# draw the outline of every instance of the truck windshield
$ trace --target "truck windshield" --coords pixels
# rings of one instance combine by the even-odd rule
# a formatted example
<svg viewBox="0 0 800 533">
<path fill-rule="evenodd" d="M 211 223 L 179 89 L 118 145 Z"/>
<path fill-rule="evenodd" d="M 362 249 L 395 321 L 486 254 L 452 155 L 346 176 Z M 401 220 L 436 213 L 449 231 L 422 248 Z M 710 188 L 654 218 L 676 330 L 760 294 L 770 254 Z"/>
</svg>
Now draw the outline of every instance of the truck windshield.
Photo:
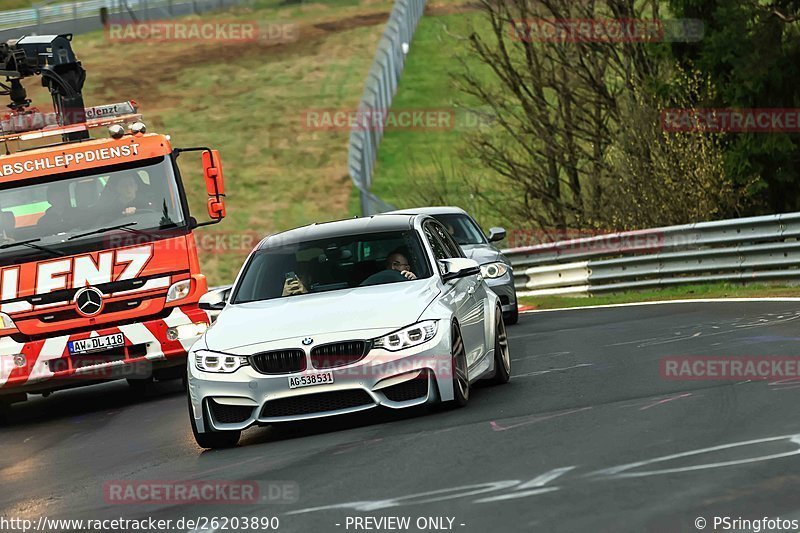
<svg viewBox="0 0 800 533">
<path fill-rule="evenodd" d="M 90 173 L 53 176 L 47 181 L 40 180 L 0 184 L 0 264 L 9 256 L 21 254 L 40 254 L 47 250 L 58 250 L 63 247 L 79 246 L 88 239 L 106 238 L 110 234 L 134 231 L 138 233 L 158 235 L 159 231 L 184 225 L 185 219 L 173 166 L 168 158 L 162 157 L 132 164 L 110 167 L 99 171 L 95 169 Z M 36 247 L 26 246 L 26 242 L 36 242 Z"/>
</svg>

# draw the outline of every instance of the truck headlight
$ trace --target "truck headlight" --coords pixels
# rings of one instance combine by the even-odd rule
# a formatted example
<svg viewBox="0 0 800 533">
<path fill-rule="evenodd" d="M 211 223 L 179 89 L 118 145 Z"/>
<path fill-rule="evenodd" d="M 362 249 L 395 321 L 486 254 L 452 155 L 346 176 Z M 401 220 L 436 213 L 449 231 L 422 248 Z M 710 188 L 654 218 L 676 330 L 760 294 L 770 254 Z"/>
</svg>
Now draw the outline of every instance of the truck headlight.
<svg viewBox="0 0 800 533">
<path fill-rule="evenodd" d="M 490 279 L 498 278 L 502 276 L 508 272 L 509 268 L 505 263 L 501 262 L 496 262 L 485 264 L 480 267 L 482 276 L 483 278 Z"/>
<path fill-rule="evenodd" d="M 189 295 L 191 288 L 191 279 L 179 281 L 170 286 L 167 293 L 166 302 L 167 303 L 185 298 Z"/>
<path fill-rule="evenodd" d="M 173 341 L 183 339 L 187 339 L 201 336 L 208 328 L 208 323 L 199 322 L 198 323 L 186 324 L 181 325 L 168 328 L 166 335 L 168 340 Z"/>
<path fill-rule="evenodd" d="M 16 327 L 14 321 L 10 317 L 10 316 L 4 313 L 0 313 L 0 330 L 11 329 L 15 329 Z"/>
<path fill-rule="evenodd" d="M 438 328 L 438 320 L 428 320 L 420 322 L 384 336 L 378 338 L 373 341 L 373 348 L 380 348 L 391 351 L 395 351 L 415 346 L 428 341 L 435 336 Z"/>
<path fill-rule="evenodd" d="M 196 368 L 204 372 L 227 373 L 234 372 L 240 368 L 249 365 L 247 357 L 227 354 L 205 350 L 197 350 L 194 354 Z"/>
</svg>

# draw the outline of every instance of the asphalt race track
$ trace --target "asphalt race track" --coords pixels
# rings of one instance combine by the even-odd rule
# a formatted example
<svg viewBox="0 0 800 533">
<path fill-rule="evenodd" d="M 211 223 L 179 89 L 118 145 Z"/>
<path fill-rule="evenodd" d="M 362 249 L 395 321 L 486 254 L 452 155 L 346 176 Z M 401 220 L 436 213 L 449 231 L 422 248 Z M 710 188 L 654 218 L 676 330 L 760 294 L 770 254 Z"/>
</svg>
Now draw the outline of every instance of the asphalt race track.
<svg viewBox="0 0 800 533">
<path fill-rule="evenodd" d="M 201 453 L 190 435 L 185 398 L 179 382 L 161 383 L 141 398 L 123 382 L 57 393 L 16 407 L 10 424 L 0 431 L 0 515 L 21 518 L 116 518 L 279 517 L 281 532 L 392 531 L 388 528 L 354 528 L 354 518 L 411 517 L 407 531 L 511 532 L 522 531 L 694 531 L 699 516 L 711 531 L 713 517 L 800 519 L 800 381 L 678 381 L 661 378 L 658 361 L 664 356 L 800 356 L 800 302 L 731 302 L 656 305 L 527 314 L 511 329 L 512 379 L 507 386 L 474 388 L 468 408 L 400 413 L 373 412 L 329 421 L 250 429 L 237 448 Z M 258 481 L 259 487 L 282 487 L 284 503 L 152 504 L 108 504 L 107 484 L 121 480 L 157 481 L 212 480 Z"/>
</svg>

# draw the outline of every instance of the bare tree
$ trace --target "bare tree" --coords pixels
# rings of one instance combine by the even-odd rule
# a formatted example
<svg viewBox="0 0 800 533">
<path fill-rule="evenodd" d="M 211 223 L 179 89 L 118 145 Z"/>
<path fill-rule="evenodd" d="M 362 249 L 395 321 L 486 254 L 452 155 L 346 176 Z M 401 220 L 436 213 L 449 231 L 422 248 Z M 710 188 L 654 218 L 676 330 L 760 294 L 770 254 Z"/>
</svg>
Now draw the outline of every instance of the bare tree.
<svg viewBox="0 0 800 533">
<path fill-rule="evenodd" d="M 493 111 L 497 125 L 490 134 L 482 130 L 467 139 L 478 160 L 509 184 L 505 208 L 510 218 L 541 228 L 586 228 L 609 229 L 694 220 L 735 211 L 738 206 L 733 187 L 722 174 L 721 144 L 718 138 L 666 133 L 661 126 L 660 111 L 665 105 L 692 106 L 705 96 L 696 90 L 682 93 L 679 99 L 659 99 L 652 95 L 668 87 L 674 74 L 658 32 L 659 1 L 612 0 L 481 0 L 487 28 L 474 29 L 468 38 L 470 50 L 492 74 L 491 79 L 462 61 L 461 89 Z M 624 33 L 612 33 L 614 21 L 622 23 Z M 579 26 L 586 21 L 595 21 L 594 27 Z"/>
</svg>

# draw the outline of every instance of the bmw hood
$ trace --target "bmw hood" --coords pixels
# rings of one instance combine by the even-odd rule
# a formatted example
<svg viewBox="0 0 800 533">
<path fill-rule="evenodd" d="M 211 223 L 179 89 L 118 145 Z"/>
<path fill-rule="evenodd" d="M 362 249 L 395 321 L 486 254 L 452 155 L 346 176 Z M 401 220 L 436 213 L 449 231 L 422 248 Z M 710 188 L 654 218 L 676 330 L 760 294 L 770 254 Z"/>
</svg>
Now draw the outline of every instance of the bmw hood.
<svg viewBox="0 0 800 533">
<path fill-rule="evenodd" d="M 415 323 L 439 292 L 432 279 L 396 283 L 280 298 L 264 301 L 230 305 L 219 315 L 215 323 L 206 333 L 205 340 L 208 350 L 226 351 L 254 344 L 293 338 L 341 332 L 371 329 L 389 331 Z M 383 331 L 376 331 L 375 336 L 382 335 Z"/>
<path fill-rule="evenodd" d="M 462 245 L 461 247 L 467 257 L 476 261 L 481 265 L 493 262 L 501 261 L 507 263 L 509 262 L 506 259 L 497 249 L 490 245 Z"/>
</svg>

